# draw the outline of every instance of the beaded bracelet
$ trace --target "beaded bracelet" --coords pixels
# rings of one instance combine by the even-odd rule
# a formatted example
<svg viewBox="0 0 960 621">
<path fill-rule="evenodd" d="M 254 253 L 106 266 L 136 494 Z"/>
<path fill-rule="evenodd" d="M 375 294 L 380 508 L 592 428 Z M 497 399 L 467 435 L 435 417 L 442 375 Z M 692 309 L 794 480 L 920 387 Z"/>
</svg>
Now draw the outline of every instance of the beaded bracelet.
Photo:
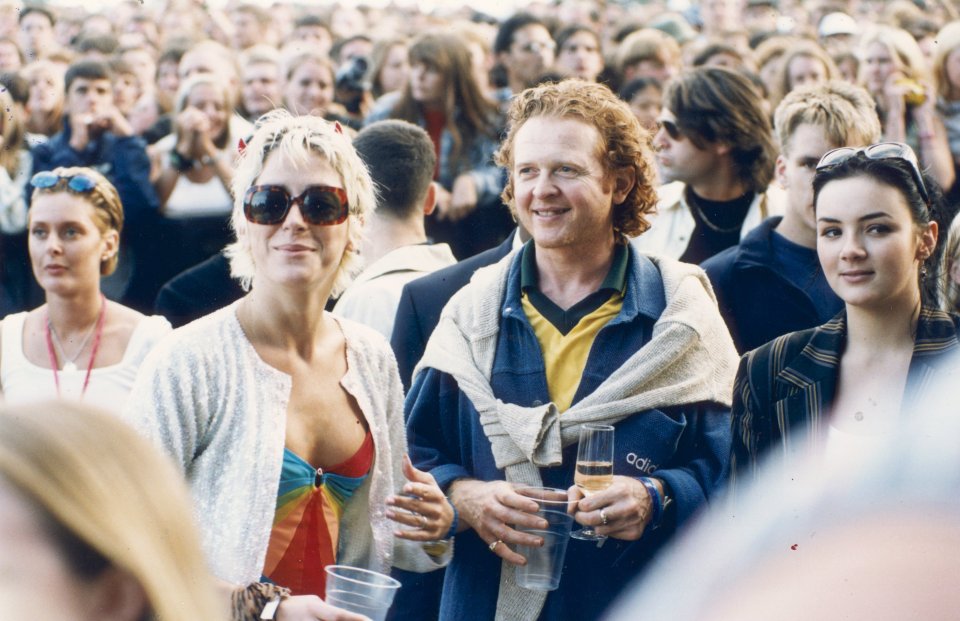
<svg viewBox="0 0 960 621">
<path fill-rule="evenodd" d="M 660 493 L 651 479 L 647 477 L 639 477 L 638 479 L 644 487 L 651 499 L 652 507 L 652 516 L 650 522 L 651 529 L 656 529 L 660 526 L 663 516 L 663 501 Z"/>
</svg>

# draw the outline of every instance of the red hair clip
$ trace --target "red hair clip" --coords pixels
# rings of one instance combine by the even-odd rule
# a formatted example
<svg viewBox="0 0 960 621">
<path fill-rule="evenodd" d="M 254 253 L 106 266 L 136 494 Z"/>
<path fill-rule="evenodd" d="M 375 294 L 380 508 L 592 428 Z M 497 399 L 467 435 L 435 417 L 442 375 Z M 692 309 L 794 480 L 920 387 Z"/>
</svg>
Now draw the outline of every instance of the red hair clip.
<svg viewBox="0 0 960 621">
<path fill-rule="evenodd" d="M 247 144 L 243 138 L 239 138 L 237 148 L 238 154 L 242 155 L 244 152 L 246 148 Z"/>
<path fill-rule="evenodd" d="M 339 134 L 343 134 L 343 129 L 341 125 L 338 121 L 334 121 L 334 128 L 335 132 Z"/>
</svg>

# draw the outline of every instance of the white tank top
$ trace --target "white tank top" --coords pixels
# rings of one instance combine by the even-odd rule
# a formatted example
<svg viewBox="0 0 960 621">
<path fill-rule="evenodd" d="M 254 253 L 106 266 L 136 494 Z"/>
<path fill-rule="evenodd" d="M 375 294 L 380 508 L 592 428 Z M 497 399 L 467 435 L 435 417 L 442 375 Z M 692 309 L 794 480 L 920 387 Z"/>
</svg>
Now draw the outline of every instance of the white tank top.
<svg viewBox="0 0 960 621">
<path fill-rule="evenodd" d="M 92 369 L 86 393 L 82 397 L 82 402 L 119 414 L 122 410 L 141 363 L 157 342 L 172 330 L 170 323 L 162 316 L 149 316 L 142 319 L 133 331 L 121 361 L 117 364 Z M 58 398 L 52 370 L 40 367 L 28 361 L 23 352 L 23 330 L 27 312 L 9 315 L 0 322 L 2 329 L 2 351 L 0 359 L 0 385 L 3 391 L 3 399 L 6 404 L 24 404 Z M 58 371 L 61 399 L 80 400 L 86 372 L 86 361 L 78 361 L 77 369 L 72 371 L 62 370 Z"/>
</svg>

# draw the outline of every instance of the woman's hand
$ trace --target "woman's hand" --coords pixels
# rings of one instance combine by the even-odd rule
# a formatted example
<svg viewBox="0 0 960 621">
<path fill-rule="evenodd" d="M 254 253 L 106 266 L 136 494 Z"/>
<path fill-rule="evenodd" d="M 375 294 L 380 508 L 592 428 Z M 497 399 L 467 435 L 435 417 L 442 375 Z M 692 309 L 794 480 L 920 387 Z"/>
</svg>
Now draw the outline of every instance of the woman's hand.
<svg viewBox="0 0 960 621">
<path fill-rule="evenodd" d="M 633 541 L 640 539 L 652 516 L 652 502 L 648 493 L 641 482 L 630 477 L 616 475 L 613 479 L 613 484 L 604 490 L 585 497 L 581 489 L 574 485 L 568 489 L 568 499 L 579 502 L 574 518 L 581 525 L 594 527 L 598 535 Z"/>
<path fill-rule="evenodd" d="M 283 599 L 277 609 L 275 617 L 278 621 L 369 621 L 367 617 L 356 613 L 348 612 L 327 603 L 315 595 L 306 595 L 302 596 L 293 596 Z"/>
<path fill-rule="evenodd" d="M 467 216 L 477 207 L 478 195 L 475 182 L 472 176 L 468 174 L 462 174 L 455 179 L 453 186 L 445 205 L 438 203 L 440 219 L 456 222 Z"/>
<path fill-rule="evenodd" d="M 480 538 L 491 547 L 491 552 L 514 565 L 526 565 L 526 559 L 509 548 L 507 544 L 524 545 L 538 548 L 543 545 L 543 538 L 515 530 L 512 526 L 522 526 L 533 529 L 545 529 L 549 526 L 546 520 L 537 516 L 538 505 L 535 501 L 516 492 L 510 484 L 504 481 L 488 482 L 464 479 L 451 484 L 451 498 L 459 513 L 462 523 L 474 529 Z"/>
<path fill-rule="evenodd" d="M 437 541 L 446 538 L 453 520 L 453 509 L 431 474 L 417 469 L 412 464 L 408 456 L 403 455 L 403 472 L 408 481 L 402 488 L 402 495 L 392 495 L 386 501 L 391 508 L 387 510 L 387 517 L 397 522 L 414 528 L 416 530 L 397 530 L 394 534 L 398 537 L 415 541 Z"/>
<path fill-rule="evenodd" d="M 209 120 L 198 108 L 188 107 L 179 113 L 176 118 L 177 136 L 176 150 L 183 155 L 197 160 L 206 154 L 200 150 L 204 134 L 209 134 Z"/>
</svg>

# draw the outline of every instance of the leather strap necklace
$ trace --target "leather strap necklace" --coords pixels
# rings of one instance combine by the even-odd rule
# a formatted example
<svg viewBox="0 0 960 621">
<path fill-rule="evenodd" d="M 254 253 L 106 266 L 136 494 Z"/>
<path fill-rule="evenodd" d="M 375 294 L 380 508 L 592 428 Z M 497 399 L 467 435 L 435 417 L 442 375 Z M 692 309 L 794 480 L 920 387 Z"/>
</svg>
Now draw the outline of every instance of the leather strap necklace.
<svg viewBox="0 0 960 621">
<path fill-rule="evenodd" d="M 80 396 L 83 397 L 88 387 L 91 373 L 98 351 L 102 336 L 103 328 L 105 321 L 106 301 L 105 297 L 101 292 L 101 307 L 93 334 L 94 336 L 93 344 Z M 50 364 L 52 370 L 58 398 L 61 396 L 58 370 L 59 364 L 53 340 L 55 333 L 47 313 L 44 317 L 45 327 L 45 337 Z M 75 363 L 71 360 L 64 365 L 64 370 L 72 371 L 76 369 Z M 76 358 L 85 346 L 90 336 L 90 331 L 87 335 L 73 360 Z M 67 356 L 64 351 L 64 359 Z"/>
</svg>

